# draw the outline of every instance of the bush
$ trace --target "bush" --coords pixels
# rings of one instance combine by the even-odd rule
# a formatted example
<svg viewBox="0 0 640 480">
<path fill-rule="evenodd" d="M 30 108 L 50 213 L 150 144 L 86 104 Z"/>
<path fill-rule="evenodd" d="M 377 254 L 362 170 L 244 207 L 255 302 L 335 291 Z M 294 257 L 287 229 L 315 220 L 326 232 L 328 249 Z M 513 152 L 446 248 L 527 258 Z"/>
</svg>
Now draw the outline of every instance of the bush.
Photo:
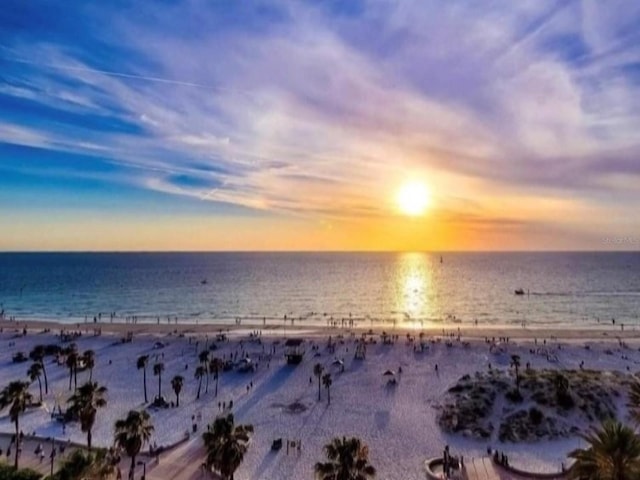
<svg viewBox="0 0 640 480">
<path fill-rule="evenodd" d="M 28 361 L 28 357 L 22 352 L 17 352 L 17 353 L 13 355 L 12 360 L 15 363 L 20 363 Z"/>
<path fill-rule="evenodd" d="M 544 417 L 544 415 L 539 409 L 535 407 L 531 407 L 529 410 L 529 416 L 530 422 L 534 425 L 540 425 Z"/>
<path fill-rule="evenodd" d="M 113 478 L 109 475 L 115 471 L 115 465 L 120 462 L 120 458 L 103 449 L 98 449 L 90 453 L 79 449 L 74 451 L 69 455 L 62 458 L 59 469 L 52 477 L 48 477 L 44 480 L 60 480 L 85 479 Z"/>
<path fill-rule="evenodd" d="M 168 408 L 170 404 L 167 401 L 163 396 L 158 397 L 156 396 L 152 402 L 152 406 L 158 408 Z"/>
<path fill-rule="evenodd" d="M 30 469 L 20 469 L 16 471 L 13 467 L 5 464 L 0 464 L 0 480 L 40 480 L 42 477 L 42 475 L 35 471 Z"/>
<path fill-rule="evenodd" d="M 575 402 L 573 398 L 570 393 L 566 393 L 564 394 L 558 394 L 557 397 L 557 402 L 560 407 L 566 410 L 572 409 L 575 405 Z"/>
<path fill-rule="evenodd" d="M 513 403 L 519 403 L 523 401 L 523 398 L 520 392 L 516 389 L 511 389 L 513 390 L 508 391 L 505 395 L 506 398 Z"/>
</svg>

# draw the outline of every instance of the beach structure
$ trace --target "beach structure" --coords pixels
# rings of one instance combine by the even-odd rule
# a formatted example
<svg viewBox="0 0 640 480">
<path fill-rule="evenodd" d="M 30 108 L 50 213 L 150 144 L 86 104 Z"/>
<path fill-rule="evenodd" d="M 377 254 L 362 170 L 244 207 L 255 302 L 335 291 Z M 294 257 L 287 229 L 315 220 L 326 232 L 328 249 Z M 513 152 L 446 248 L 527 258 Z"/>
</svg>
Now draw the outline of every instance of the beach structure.
<svg viewBox="0 0 640 480">
<path fill-rule="evenodd" d="M 471 461 L 466 464 L 464 468 L 466 475 L 469 480 L 499 480 L 500 477 L 496 471 L 493 463 L 489 457 L 482 457 L 480 458 L 472 458 Z"/>
<path fill-rule="evenodd" d="M 243 373 L 252 372 L 255 370 L 255 366 L 251 359 L 247 357 L 246 357 L 244 358 L 243 358 L 238 362 L 236 367 L 238 372 Z"/>
<path fill-rule="evenodd" d="M 301 363 L 305 352 L 304 343 L 304 339 L 298 338 L 289 338 L 285 343 L 285 356 L 287 360 L 287 364 L 296 365 Z"/>
<path fill-rule="evenodd" d="M 366 357 L 366 343 L 363 341 L 359 341 L 356 347 L 354 358 L 358 360 L 364 360 Z"/>
</svg>

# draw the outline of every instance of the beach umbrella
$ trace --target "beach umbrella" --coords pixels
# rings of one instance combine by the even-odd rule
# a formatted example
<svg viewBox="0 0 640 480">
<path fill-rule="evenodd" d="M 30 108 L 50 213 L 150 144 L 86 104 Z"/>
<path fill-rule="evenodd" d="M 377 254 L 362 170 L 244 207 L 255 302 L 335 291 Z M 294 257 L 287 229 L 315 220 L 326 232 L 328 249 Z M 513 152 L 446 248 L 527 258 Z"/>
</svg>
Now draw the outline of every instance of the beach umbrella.
<svg viewBox="0 0 640 480">
<path fill-rule="evenodd" d="M 333 365 L 339 365 L 339 366 L 343 365 L 344 362 L 342 360 L 336 359 L 333 363 Z"/>
<path fill-rule="evenodd" d="M 394 376 L 395 374 L 396 373 L 392 370 L 386 370 L 383 374 L 383 376 Z"/>
</svg>

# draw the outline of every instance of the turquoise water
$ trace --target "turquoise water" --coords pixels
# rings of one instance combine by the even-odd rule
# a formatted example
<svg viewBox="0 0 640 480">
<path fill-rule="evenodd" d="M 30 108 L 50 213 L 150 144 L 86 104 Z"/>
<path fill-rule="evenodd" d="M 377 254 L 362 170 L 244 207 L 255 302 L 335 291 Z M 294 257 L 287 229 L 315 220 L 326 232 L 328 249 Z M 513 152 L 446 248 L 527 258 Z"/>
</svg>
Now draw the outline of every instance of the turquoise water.
<svg viewBox="0 0 640 480">
<path fill-rule="evenodd" d="M 298 324 L 326 324 L 330 320 L 351 319 L 361 326 L 382 324 L 413 325 L 469 324 L 521 326 L 557 326 L 581 328 L 613 323 L 640 326 L 640 253 L 449 253 L 441 254 L 417 253 L 1 253 L 0 258 L 0 300 L 6 316 L 15 316 L 19 319 L 53 319 L 72 322 L 90 320 L 102 312 L 102 321 L 110 321 L 110 312 L 116 312 L 115 321 L 124 321 L 127 316 L 137 315 L 140 321 L 163 321 L 193 322 L 230 323 L 241 317 L 243 324 L 283 323 L 284 314 Z M 523 288 L 530 295 L 514 296 L 515 288 Z"/>
</svg>

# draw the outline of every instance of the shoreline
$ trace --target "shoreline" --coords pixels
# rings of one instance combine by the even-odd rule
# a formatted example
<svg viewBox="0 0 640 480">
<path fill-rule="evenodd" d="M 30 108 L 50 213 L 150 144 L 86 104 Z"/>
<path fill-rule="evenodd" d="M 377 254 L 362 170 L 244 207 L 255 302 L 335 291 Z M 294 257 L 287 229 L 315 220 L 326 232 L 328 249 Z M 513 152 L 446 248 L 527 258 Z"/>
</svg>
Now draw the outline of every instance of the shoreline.
<svg viewBox="0 0 640 480">
<path fill-rule="evenodd" d="M 640 340 L 640 330 L 622 330 L 612 327 L 607 329 L 601 328 L 578 329 L 558 327 L 554 328 L 540 327 L 499 327 L 489 328 L 482 326 L 460 326 L 453 324 L 440 327 L 366 326 L 326 326 L 298 324 L 285 326 L 252 324 L 220 324 L 180 323 L 174 324 L 102 322 L 92 323 L 67 323 L 54 320 L 20 320 L 10 321 L 3 318 L 0 322 L 0 328 L 19 331 L 25 328 L 29 331 L 49 329 L 90 332 L 100 328 L 101 333 L 114 334 L 124 334 L 128 333 L 148 335 L 159 335 L 180 334 L 189 335 L 226 333 L 241 335 L 256 331 L 268 336 L 298 337 L 305 336 L 313 337 L 331 335 L 358 335 L 370 333 L 379 334 L 383 332 L 404 336 L 408 334 L 414 336 L 423 333 L 427 336 L 460 336 L 466 339 L 478 339 L 507 337 L 514 340 L 523 340 L 542 339 L 572 341 Z"/>
</svg>

